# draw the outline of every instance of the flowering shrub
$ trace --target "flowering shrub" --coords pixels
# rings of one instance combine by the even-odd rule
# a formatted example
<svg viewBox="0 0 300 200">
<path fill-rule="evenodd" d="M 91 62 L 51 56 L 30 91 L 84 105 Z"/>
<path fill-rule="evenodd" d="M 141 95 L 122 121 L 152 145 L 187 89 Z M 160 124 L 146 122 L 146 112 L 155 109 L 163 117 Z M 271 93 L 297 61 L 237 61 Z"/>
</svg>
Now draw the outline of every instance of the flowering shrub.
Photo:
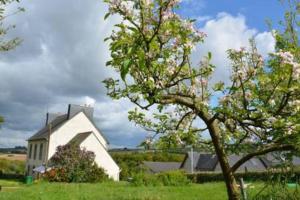
<svg viewBox="0 0 300 200">
<path fill-rule="evenodd" d="M 66 182 L 97 182 L 102 181 L 107 179 L 107 176 L 102 168 L 98 167 L 96 163 L 94 162 L 95 156 L 93 152 L 82 149 L 78 146 L 69 144 L 62 146 L 58 146 L 56 152 L 53 156 L 50 161 L 50 165 L 53 166 L 53 169 L 46 173 L 46 176 L 49 181 Z"/>
</svg>

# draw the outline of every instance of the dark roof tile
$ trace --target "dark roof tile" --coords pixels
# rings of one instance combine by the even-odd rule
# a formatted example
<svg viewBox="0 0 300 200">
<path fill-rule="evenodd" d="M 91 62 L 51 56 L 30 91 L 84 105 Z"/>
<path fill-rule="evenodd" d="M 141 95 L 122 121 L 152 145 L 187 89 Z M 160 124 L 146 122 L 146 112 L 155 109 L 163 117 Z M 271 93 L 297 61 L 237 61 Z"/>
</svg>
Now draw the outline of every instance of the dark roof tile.
<svg viewBox="0 0 300 200">
<path fill-rule="evenodd" d="M 180 167 L 181 163 L 179 162 L 158 162 L 144 161 L 143 164 L 147 167 L 150 172 L 155 173 L 163 172 L 167 171 L 178 170 Z"/>
<path fill-rule="evenodd" d="M 66 113 L 55 118 L 51 123 L 51 131 L 52 133 L 64 124 L 68 119 L 68 117 Z M 43 139 L 47 140 L 49 132 L 49 125 L 44 127 L 31 137 L 27 140 L 30 141 L 39 140 L 43 140 Z"/>
</svg>

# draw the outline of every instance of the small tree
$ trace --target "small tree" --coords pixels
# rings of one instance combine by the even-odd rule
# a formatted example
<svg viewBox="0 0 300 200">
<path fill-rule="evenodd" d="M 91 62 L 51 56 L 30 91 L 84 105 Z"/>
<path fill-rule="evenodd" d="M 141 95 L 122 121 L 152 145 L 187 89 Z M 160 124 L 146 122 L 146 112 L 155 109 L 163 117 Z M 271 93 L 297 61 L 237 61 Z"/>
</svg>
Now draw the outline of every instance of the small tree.
<svg viewBox="0 0 300 200">
<path fill-rule="evenodd" d="M 107 179 L 107 176 L 102 168 L 99 168 L 95 162 L 94 163 L 95 158 L 95 154 L 93 152 L 82 149 L 77 145 L 72 144 L 68 144 L 63 146 L 58 146 L 56 152 L 50 160 L 50 165 L 54 166 L 54 171 L 48 172 L 47 176 L 50 181 L 67 182 L 98 182 Z"/>
<path fill-rule="evenodd" d="M 201 144 L 213 148 L 218 157 L 225 181 L 229 200 L 236 200 L 240 198 L 234 175 L 235 171 L 244 163 L 255 156 L 263 155 L 270 152 L 296 150 L 300 142 L 300 98 L 300 49 L 295 26 L 299 25 L 295 12 L 286 13 L 286 29 L 284 33 L 273 31 L 276 39 L 276 53 L 271 54 L 266 61 L 258 53 L 253 40 L 249 49 L 227 50 L 232 66 L 231 83 L 227 85 L 223 82 L 207 84 L 215 68 L 210 61 L 212 57 L 211 52 L 204 57 L 198 66 L 191 62 L 190 56 L 196 44 L 203 42 L 205 34 L 195 28 L 193 24 L 194 20 L 182 19 L 173 11 L 178 5 L 179 0 L 105 0 L 109 6 L 109 11 L 105 18 L 112 14 L 118 14 L 123 18 L 122 22 L 116 25 L 117 29 L 106 40 L 110 40 L 111 60 L 106 63 L 120 74 L 120 79 L 109 78 L 104 81 L 108 90 L 108 95 L 115 99 L 126 97 L 139 107 L 129 113 L 129 119 L 156 135 L 173 138 L 180 144 Z M 228 155 L 233 152 L 240 153 L 243 149 L 243 157 L 231 167 L 228 161 Z M 147 117 L 145 113 L 150 107 L 154 107 L 158 112 L 154 113 L 152 117 Z M 210 140 L 202 137 L 204 130 L 209 132 Z M 217 104 L 211 104 L 212 99 L 219 100 Z M 199 126 L 201 120 L 204 127 Z"/>
</svg>

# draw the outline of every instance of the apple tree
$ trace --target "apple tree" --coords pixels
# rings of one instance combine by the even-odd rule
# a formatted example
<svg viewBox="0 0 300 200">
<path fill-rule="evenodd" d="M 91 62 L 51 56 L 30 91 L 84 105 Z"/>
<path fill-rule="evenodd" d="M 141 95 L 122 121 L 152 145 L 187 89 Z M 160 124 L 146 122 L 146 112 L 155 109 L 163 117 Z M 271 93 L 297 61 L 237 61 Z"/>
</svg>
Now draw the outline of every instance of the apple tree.
<svg viewBox="0 0 300 200">
<path fill-rule="evenodd" d="M 300 129 L 300 49 L 296 31 L 297 21 L 297 13 L 290 13 L 286 15 L 285 32 L 273 31 L 276 42 L 276 51 L 265 60 L 258 52 L 254 41 L 250 41 L 249 48 L 234 49 L 228 50 L 228 57 L 231 61 L 231 68 L 230 84 L 222 82 L 212 83 L 210 80 L 214 73 L 215 66 L 211 63 L 212 54 L 209 52 L 196 63 L 191 61 L 191 54 L 196 45 L 201 44 L 207 35 L 196 28 L 193 20 L 181 18 L 175 11 L 178 7 L 179 0 L 105 0 L 109 6 L 109 10 L 105 17 L 116 14 L 122 18 L 121 22 L 116 24 L 116 28 L 107 39 L 110 43 L 111 58 L 106 64 L 117 71 L 120 78 L 109 78 L 105 80 L 108 95 L 114 99 L 126 98 L 137 105 L 136 109 L 129 112 L 129 119 L 150 131 L 156 136 L 183 144 L 202 144 L 213 148 L 218 157 L 225 181 L 229 200 L 236 200 L 240 198 L 235 178 L 234 173 L 240 166 L 251 158 L 275 151 L 291 151 L 296 150 L 300 143 L 299 133 Z M 233 152 L 239 152 L 243 151 L 242 158 L 233 165 L 229 166 L 228 155 Z M 205 132 L 209 132 L 210 138 L 202 137 Z M 211 101 L 218 100 L 217 104 Z M 149 116 L 148 111 L 154 116 Z"/>
</svg>

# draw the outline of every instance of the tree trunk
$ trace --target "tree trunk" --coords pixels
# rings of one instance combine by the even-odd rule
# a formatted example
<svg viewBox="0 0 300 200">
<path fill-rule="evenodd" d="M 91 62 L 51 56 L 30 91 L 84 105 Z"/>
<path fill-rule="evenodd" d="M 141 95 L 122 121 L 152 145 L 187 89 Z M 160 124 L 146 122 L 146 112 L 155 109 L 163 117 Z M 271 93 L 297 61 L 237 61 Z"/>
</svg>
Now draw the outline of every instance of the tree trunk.
<svg viewBox="0 0 300 200">
<path fill-rule="evenodd" d="M 235 178 L 233 174 L 233 172 L 231 172 L 229 162 L 222 143 L 220 139 L 220 133 L 218 125 L 216 122 L 211 123 L 213 124 L 208 124 L 208 127 L 212 141 L 214 145 L 215 151 L 219 161 L 222 171 L 225 181 L 227 190 L 228 198 L 230 200 L 238 200 L 240 199 L 240 195 L 237 186 Z"/>
</svg>

